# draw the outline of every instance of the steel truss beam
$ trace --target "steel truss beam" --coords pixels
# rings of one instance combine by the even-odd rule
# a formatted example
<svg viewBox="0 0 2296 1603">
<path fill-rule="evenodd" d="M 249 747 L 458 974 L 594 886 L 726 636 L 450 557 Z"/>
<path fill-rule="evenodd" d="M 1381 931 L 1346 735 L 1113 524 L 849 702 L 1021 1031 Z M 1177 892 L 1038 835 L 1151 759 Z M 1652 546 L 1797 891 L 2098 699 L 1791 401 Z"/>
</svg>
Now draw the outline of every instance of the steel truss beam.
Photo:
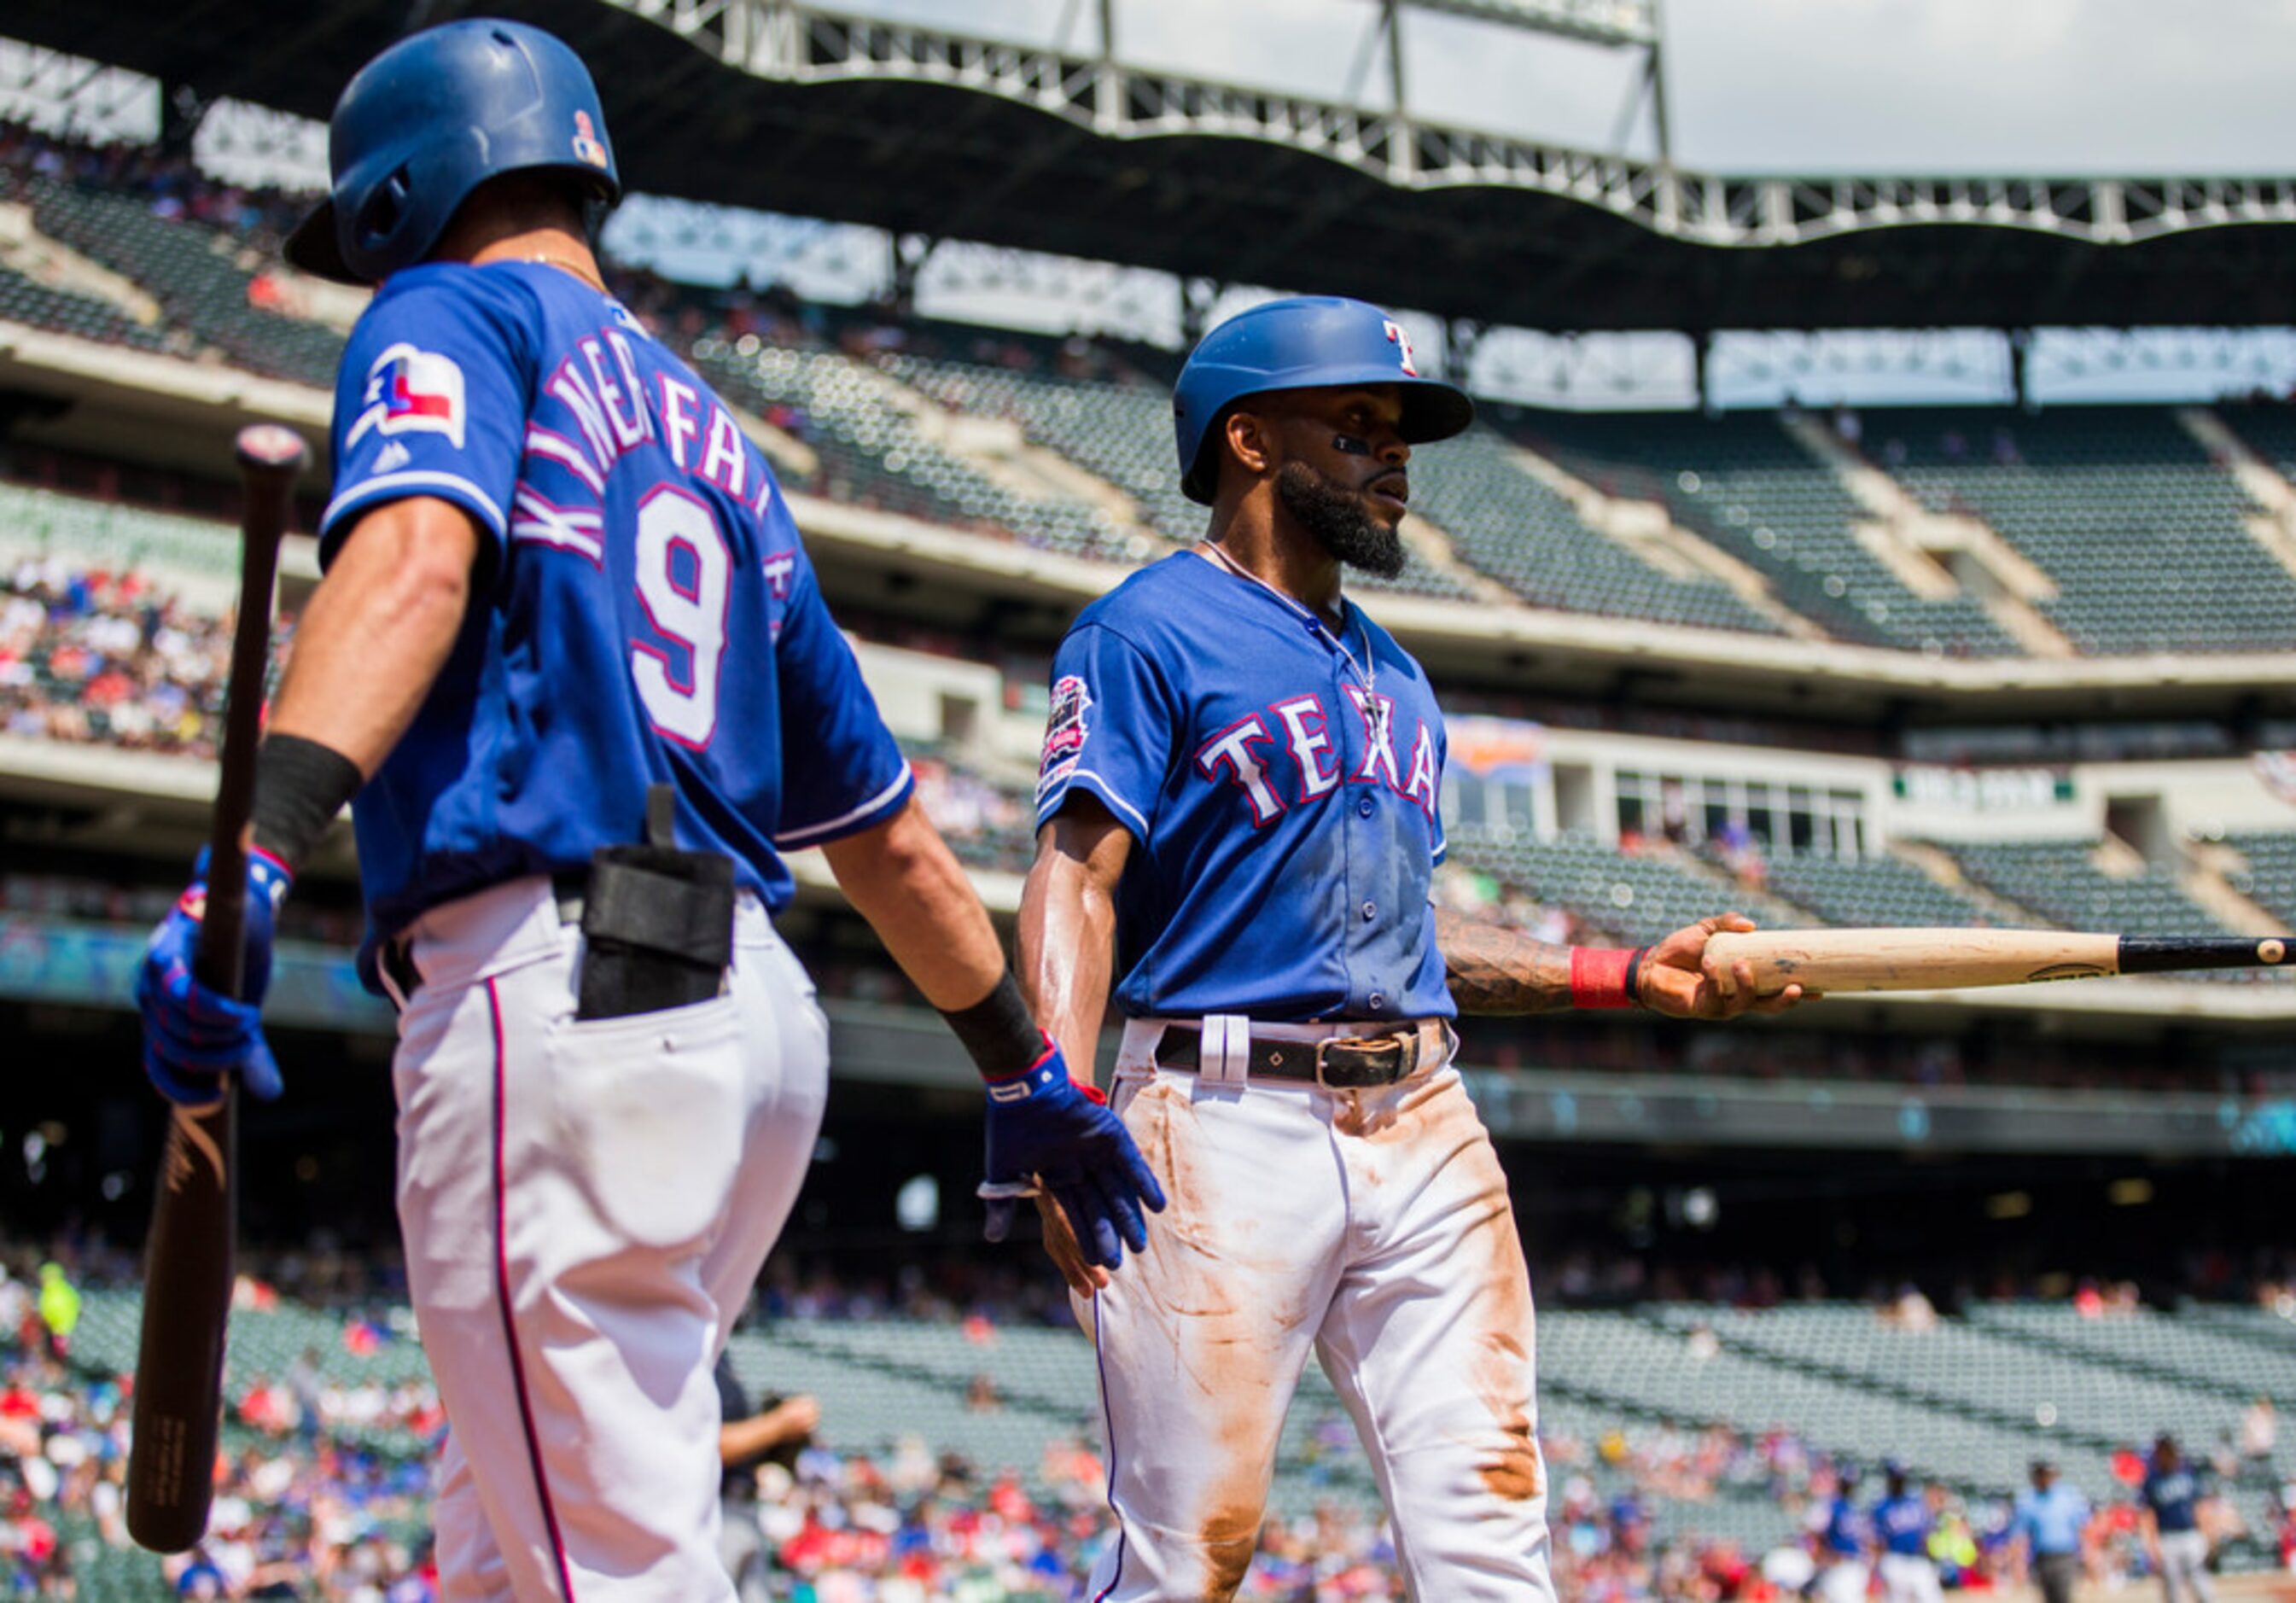
<svg viewBox="0 0 2296 1603">
<path fill-rule="evenodd" d="M 1111 139 L 1203 136 L 1251 138 L 1325 158 L 1398 187 L 1419 192 L 1485 185 L 1573 200 L 1628 219 L 1662 237 L 1717 247 L 1782 247 L 1889 228 L 1956 224 L 2021 230 L 2093 244 L 2128 244 L 2227 225 L 2296 223 L 2296 177 L 1726 177 L 1492 132 L 1444 126 L 1376 110 L 1126 65 L 1080 53 L 966 36 L 904 22 L 852 16 L 791 0 L 607 0 L 619 9 L 666 28 L 724 62 L 763 78 L 801 85 L 863 80 L 917 82 L 966 88 L 1032 108 Z M 1535 0 L 1512 11 L 1636 11 Z"/>
</svg>

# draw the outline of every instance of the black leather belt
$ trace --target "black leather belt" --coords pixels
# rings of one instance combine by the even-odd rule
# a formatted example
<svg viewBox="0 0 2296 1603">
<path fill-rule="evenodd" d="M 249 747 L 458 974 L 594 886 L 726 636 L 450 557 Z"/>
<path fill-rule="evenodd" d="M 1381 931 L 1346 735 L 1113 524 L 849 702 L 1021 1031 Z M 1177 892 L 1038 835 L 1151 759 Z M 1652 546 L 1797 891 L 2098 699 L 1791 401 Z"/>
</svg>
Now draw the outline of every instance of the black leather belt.
<svg viewBox="0 0 2296 1603">
<path fill-rule="evenodd" d="M 411 1000 L 425 982 L 412 957 L 412 937 L 403 933 L 381 941 L 377 953 L 377 966 L 398 991 L 402 1004 Z M 584 914 L 588 878 L 586 871 L 565 871 L 552 876 L 553 893 L 562 924 L 578 925 Z"/>
<path fill-rule="evenodd" d="M 1389 1086 L 1409 1077 L 1420 1065 L 1420 1032 L 1415 1025 L 1395 1032 L 1372 1036 L 1337 1036 L 1311 1040 L 1251 1038 L 1249 1048 L 1249 1075 L 1254 1078 L 1308 1082 L 1336 1089 L 1370 1089 Z M 1168 1023 L 1155 1051 L 1158 1066 L 1184 1072 L 1197 1072 L 1201 1060 L 1201 1027 L 1193 1024 Z"/>
</svg>

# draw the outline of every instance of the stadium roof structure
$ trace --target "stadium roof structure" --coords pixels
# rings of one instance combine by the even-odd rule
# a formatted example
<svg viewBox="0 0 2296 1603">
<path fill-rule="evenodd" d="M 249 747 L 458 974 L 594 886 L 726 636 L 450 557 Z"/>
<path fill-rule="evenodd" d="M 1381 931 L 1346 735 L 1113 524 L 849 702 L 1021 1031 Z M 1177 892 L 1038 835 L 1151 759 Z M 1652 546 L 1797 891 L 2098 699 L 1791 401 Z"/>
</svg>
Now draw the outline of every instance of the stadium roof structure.
<svg viewBox="0 0 2296 1603">
<path fill-rule="evenodd" d="M 1154 268 L 1201 280 L 1335 291 L 1461 320 L 1557 331 L 2296 325 L 2296 177 L 1726 177 L 1443 124 L 1407 111 L 1311 99 L 1129 65 L 1114 54 L 999 41 L 784 0 L 496 0 L 484 7 L 555 29 L 594 63 L 626 177 L 635 189 Z M 13 0 L 6 28 L 18 37 L 148 73 L 166 85 L 324 119 L 348 74 L 410 22 L 479 9 L 447 1 L 338 0 L 319 7 L 273 0 Z M 1414 0 L 1414 4 L 1625 45 L 1637 44 L 1648 0 Z"/>
</svg>

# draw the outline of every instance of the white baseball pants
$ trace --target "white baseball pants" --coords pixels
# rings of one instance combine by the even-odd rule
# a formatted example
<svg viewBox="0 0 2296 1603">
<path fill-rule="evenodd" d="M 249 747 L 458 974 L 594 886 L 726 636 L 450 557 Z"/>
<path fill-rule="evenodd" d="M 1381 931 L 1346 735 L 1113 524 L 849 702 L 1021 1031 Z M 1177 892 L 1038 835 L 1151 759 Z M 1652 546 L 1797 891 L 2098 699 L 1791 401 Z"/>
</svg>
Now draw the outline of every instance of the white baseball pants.
<svg viewBox="0 0 2296 1603">
<path fill-rule="evenodd" d="M 1148 1242 L 1078 1314 L 1095 1337 L 1118 1538 L 1104 1550 L 1084 1595 L 1096 1603 L 1225 1601 L 1242 1582 L 1259 1535 L 1284 1416 L 1311 1348 L 1352 1416 L 1394 1522 L 1398 1566 L 1414 1597 L 1433 1603 L 1551 1601 L 1544 1470 L 1537 1443 L 1532 1296 L 1503 1171 L 1456 1072 L 1447 1066 L 1383 1090 L 1339 1094 L 1283 1081 L 1246 1085 L 1152 1067 L 1157 1025 L 1135 1023 L 1127 1032 L 1113 1101 L 1165 1189 L 1169 1206 L 1148 1221 Z"/>
<path fill-rule="evenodd" d="M 793 1203 L 817 1133 L 826 1090 L 827 1029 L 808 978 L 752 897 L 741 898 L 730 988 L 716 999 L 652 1014 L 578 1023 L 573 1017 L 582 936 L 562 921 L 546 879 L 506 883 L 429 912 L 413 926 L 412 958 L 423 981 L 401 1015 L 394 1073 L 398 1108 L 398 1203 L 413 1303 L 450 1426 L 434 1508 L 444 1599 L 730 1603 L 734 1594 L 720 1562 L 716 1356 Z"/>
<path fill-rule="evenodd" d="M 1942 1603 L 1942 1591 L 1936 1562 L 1923 1556 L 1885 1551 L 1879 1560 L 1879 1572 L 1887 1603 Z"/>
<path fill-rule="evenodd" d="M 2158 1540 L 2161 1560 L 2161 1579 L 2166 1603 L 2182 1603 L 2188 1598 L 2200 1603 L 2215 1603 L 2215 1591 L 2206 1566 L 2209 1546 L 2205 1533 L 2197 1530 L 2160 1533 Z"/>
<path fill-rule="evenodd" d="M 1831 1562 L 1819 1577 L 1816 1591 L 1823 1603 L 1864 1603 L 1869 1587 L 1870 1573 L 1866 1565 L 1856 1559 L 1841 1558 Z"/>
</svg>

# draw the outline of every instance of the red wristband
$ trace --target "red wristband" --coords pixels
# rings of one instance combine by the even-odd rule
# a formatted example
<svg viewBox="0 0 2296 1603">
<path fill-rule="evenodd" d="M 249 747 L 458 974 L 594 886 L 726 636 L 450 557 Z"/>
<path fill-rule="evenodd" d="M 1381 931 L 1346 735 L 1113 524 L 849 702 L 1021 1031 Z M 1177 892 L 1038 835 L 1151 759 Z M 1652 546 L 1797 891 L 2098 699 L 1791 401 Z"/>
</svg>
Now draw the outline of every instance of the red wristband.
<svg viewBox="0 0 2296 1603">
<path fill-rule="evenodd" d="M 1632 949 L 1570 948 L 1570 992 L 1573 1007 L 1584 1009 L 1613 1009 L 1631 1007 L 1635 1001 L 1628 988 L 1629 970 L 1636 954 Z"/>
</svg>

